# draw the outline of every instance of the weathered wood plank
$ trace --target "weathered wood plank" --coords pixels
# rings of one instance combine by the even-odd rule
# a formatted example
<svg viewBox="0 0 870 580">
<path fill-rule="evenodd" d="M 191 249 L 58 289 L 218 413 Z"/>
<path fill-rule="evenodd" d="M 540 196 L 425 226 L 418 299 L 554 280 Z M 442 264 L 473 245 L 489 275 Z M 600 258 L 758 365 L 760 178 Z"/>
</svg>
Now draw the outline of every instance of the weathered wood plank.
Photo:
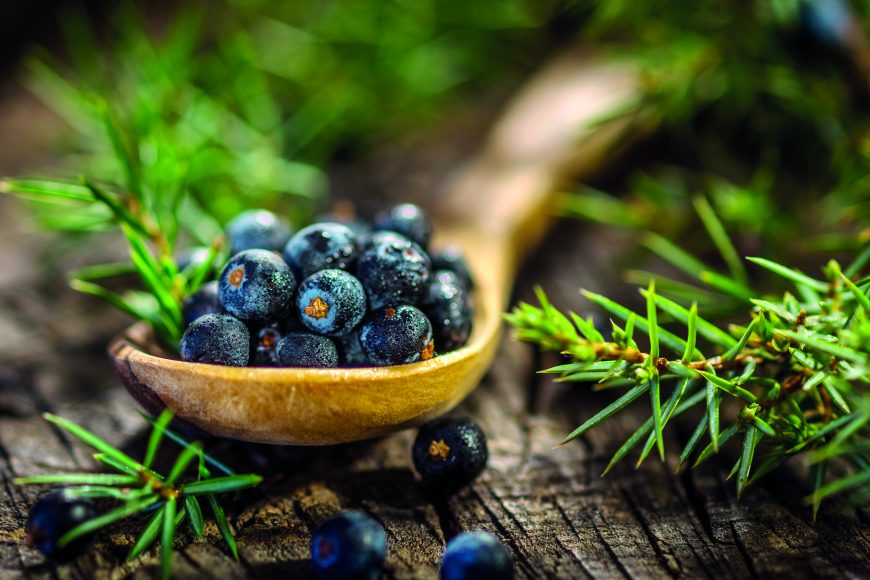
<svg viewBox="0 0 870 580">
<path fill-rule="evenodd" d="M 503 376 L 468 402 L 484 420 L 502 406 L 501 416 L 515 416 L 537 428 L 519 433 L 532 438 L 520 443 L 497 419 L 488 424 L 495 437 L 511 437 L 522 454 L 518 462 L 527 468 L 505 473 L 490 468 L 481 479 L 486 486 L 455 498 L 452 505 L 459 518 L 458 527 L 485 527 L 506 537 L 510 545 L 519 546 L 520 561 L 545 563 L 539 568 L 519 568 L 531 577 L 557 569 L 564 558 L 558 548 L 572 553 L 597 575 L 738 577 L 782 575 L 836 577 L 862 576 L 870 573 L 867 518 L 864 512 L 836 499 L 827 504 L 815 525 L 810 520 L 810 510 L 801 501 L 807 492 L 803 478 L 785 468 L 748 491 L 741 502 L 736 501 L 733 482 L 724 482 L 730 462 L 727 458 L 675 476 L 675 464 L 662 465 L 654 456 L 639 470 L 630 469 L 631 458 L 602 481 L 598 476 L 619 444 L 648 415 L 643 402 L 572 444 L 552 451 L 545 442 L 554 443 L 613 397 L 595 396 L 584 385 L 560 386 L 543 377 L 527 407 L 538 415 L 529 417 L 499 390 L 511 382 Z M 557 305 L 582 311 L 583 305 L 573 284 L 565 283 L 567 264 L 581 255 L 586 259 L 578 278 L 584 286 L 597 290 L 609 278 L 610 258 L 585 250 L 619 240 L 619 236 L 602 239 L 600 229 L 577 233 L 571 225 L 563 225 L 542 249 L 524 279 L 548 281 L 547 291 Z M 666 446 L 672 452 L 681 448 L 687 434 L 669 429 Z M 530 299 L 528 288 L 520 287 L 520 296 Z M 563 538 L 567 526 L 575 536 Z"/>
<path fill-rule="evenodd" d="M 403 433 L 381 440 L 329 448 L 279 448 L 220 441 L 212 449 L 239 470 L 257 470 L 268 477 L 260 489 L 245 493 L 231 505 L 230 514 L 237 533 L 242 561 L 234 562 L 223 547 L 216 527 L 210 523 L 203 541 L 183 532 L 176 542 L 175 575 L 180 578 L 308 577 L 308 543 L 313 526 L 341 509 L 361 509 L 379 519 L 389 531 L 388 577 L 434 579 L 445 540 L 463 529 L 488 529 L 500 536 L 516 555 L 518 577 L 768 577 L 773 575 L 843 577 L 869 575 L 870 531 L 865 513 L 836 500 L 825 506 L 817 523 L 809 522 L 809 510 L 799 502 L 806 490 L 789 470 L 777 474 L 737 503 L 731 482 L 723 482 L 726 460 L 678 475 L 653 457 L 637 472 L 626 464 L 604 479 L 598 477 L 621 438 L 640 420 L 634 412 L 570 445 L 552 449 L 563 435 L 607 400 L 581 385 L 556 385 L 531 371 L 540 364 L 529 347 L 508 341 L 482 387 L 458 410 L 479 420 L 490 437 L 491 464 L 480 480 L 447 502 L 432 502 L 420 489 L 410 465 L 409 449 L 414 433 Z M 157 570 L 159 555 L 155 549 L 133 563 L 123 563 L 136 526 L 120 525 L 101 535 L 94 549 L 75 563 L 56 568 L 22 542 L 24 517 L 38 490 L 11 485 L 12 476 L 91 466 L 85 449 L 37 417 L 41 411 L 56 411 L 135 453 L 143 450 L 146 430 L 128 397 L 116 384 L 99 341 L 86 336 L 107 337 L 116 318 L 77 317 L 78 330 L 48 344 L 47 363 L 4 357 L 6 340 L 0 341 L 0 357 L 6 364 L 0 380 L 0 578 L 150 578 Z M 563 230 L 551 239 L 523 280 L 554 280 L 556 303 L 578 307 L 574 285 L 557 275 L 567 259 L 591 241 L 573 232 L 566 244 Z M 69 304 L 69 312 L 102 312 L 93 304 L 53 287 Z M 590 258 L 582 269 L 585 285 L 597 284 L 601 271 Z M 16 311 L 17 324 L 34 324 L 34 309 Z M 672 432 L 666 444 L 671 451 L 679 447 L 678 433 Z M 30 299 L 45 300 L 43 288 Z M 525 283 L 519 295 L 529 294 Z"/>
<path fill-rule="evenodd" d="M 530 347 L 507 342 L 485 382 L 458 411 L 478 418 L 490 438 L 491 464 L 480 480 L 447 502 L 432 502 L 418 486 L 410 462 L 411 432 L 380 440 L 325 449 L 291 449 L 213 441 L 214 452 L 239 470 L 266 474 L 265 484 L 233 501 L 229 512 L 239 540 L 241 563 L 229 558 L 214 524 L 208 524 L 203 541 L 183 532 L 176 541 L 175 575 L 180 578 L 306 577 L 311 573 L 307 561 L 310 532 L 317 523 L 341 509 L 361 509 L 379 519 L 387 528 L 390 548 L 387 577 L 434 578 L 445 540 L 463 529 L 490 529 L 515 552 L 519 577 L 744 577 L 795 576 L 857 577 L 870 575 L 870 518 L 837 499 L 825 505 L 815 525 L 801 499 L 806 490 L 790 469 L 778 472 L 737 502 L 732 482 L 723 482 L 729 462 L 723 459 L 681 475 L 652 457 L 637 472 L 626 464 L 604 479 L 598 478 L 613 451 L 643 414 L 631 411 L 567 447 L 551 448 L 569 431 L 609 399 L 581 385 L 559 386 L 532 373 L 540 365 Z M 153 578 L 160 558 L 154 549 L 133 563 L 123 563 L 137 525 L 119 525 L 102 534 L 93 550 L 72 564 L 57 568 L 22 543 L 24 518 L 39 490 L 14 486 L 10 480 L 18 475 L 92 466 L 85 450 L 39 418 L 41 411 L 58 412 L 137 454 L 143 451 L 146 429 L 126 393 L 119 387 L 102 349 L 124 319 L 65 288 L 62 272 L 82 260 L 117 259 L 122 247 L 107 243 L 90 248 L 88 256 L 72 251 L 55 257 L 56 264 L 42 259 L 48 238 L 28 231 L 22 206 L 0 197 L 0 264 L 13 275 L 0 276 L 0 578 Z M 616 281 L 622 267 L 615 258 L 634 243 L 629 235 L 599 228 L 579 227 L 576 222 L 558 227 L 519 278 L 518 295 L 528 299 L 532 282 L 543 282 L 557 305 L 583 310 L 577 287 L 635 295 Z M 460 149 L 450 146 L 450 160 L 439 159 L 425 171 L 434 188 L 445 167 L 461 161 Z M 397 180 L 422 173 L 401 166 L 389 179 L 396 191 L 421 187 L 395 188 Z M 677 450 L 686 433 L 668 429 L 668 450 Z"/>
</svg>

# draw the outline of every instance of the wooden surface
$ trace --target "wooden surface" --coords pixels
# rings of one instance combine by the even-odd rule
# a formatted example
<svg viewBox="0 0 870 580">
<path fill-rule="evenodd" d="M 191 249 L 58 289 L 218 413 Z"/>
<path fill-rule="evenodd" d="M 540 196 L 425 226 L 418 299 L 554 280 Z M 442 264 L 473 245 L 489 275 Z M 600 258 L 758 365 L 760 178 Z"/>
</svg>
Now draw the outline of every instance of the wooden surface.
<svg viewBox="0 0 870 580">
<path fill-rule="evenodd" d="M 239 543 L 241 563 L 228 557 L 214 525 L 209 523 L 205 539 L 197 541 L 186 531 L 177 538 L 174 574 L 179 578 L 309 577 L 308 542 L 313 526 L 341 509 L 360 509 L 382 521 L 389 535 L 388 578 L 434 578 L 445 540 L 464 529 L 486 529 L 501 537 L 515 554 L 518 578 L 562 577 L 867 577 L 870 573 L 870 517 L 838 500 L 825 504 L 815 525 L 800 498 L 807 492 L 796 467 L 777 472 L 736 502 L 733 483 L 722 481 L 730 461 L 722 459 L 696 471 L 674 475 L 673 467 L 651 460 L 637 472 L 627 465 L 603 479 L 598 476 L 626 430 L 636 425 L 641 413 L 629 414 L 567 447 L 552 449 L 562 436 L 610 399 L 581 386 L 558 386 L 532 371 L 540 364 L 531 348 L 506 339 L 491 373 L 459 410 L 479 420 L 490 440 L 491 461 L 481 479 L 445 503 L 433 503 L 423 494 L 410 465 L 411 431 L 374 441 L 327 448 L 291 448 L 213 441 L 208 448 L 239 471 L 255 470 L 267 476 L 262 486 L 235 499 L 229 510 Z M 74 420 L 129 451 L 141 454 L 147 432 L 127 393 L 121 388 L 103 351 L 106 341 L 125 321 L 90 300 L 74 295 L 58 282 L 52 264 L 35 265 L 47 242 L 20 225 L 21 207 L 0 199 L 0 261 L 6 274 L 0 281 L 0 578 L 148 578 L 155 574 L 158 555 L 154 550 L 131 564 L 123 561 L 139 523 L 135 519 L 106 530 L 89 553 L 68 566 L 56 567 L 22 542 L 25 514 L 41 489 L 16 487 L 10 480 L 17 475 L 92 468 L 86 450 L 38 417 L 47 409 Z M 575 291 L 580 284 L 599 290 L 612 275 L 606 258 L 628 241 L 570 223 L 557 228 L 521 275 L 517 294 L 528 297 L 532 281 L 543 281 L 559 304 L 581 307 Z M 668 451 L 676 451 L 686 428 L 669 432 Z"/>
</svg>

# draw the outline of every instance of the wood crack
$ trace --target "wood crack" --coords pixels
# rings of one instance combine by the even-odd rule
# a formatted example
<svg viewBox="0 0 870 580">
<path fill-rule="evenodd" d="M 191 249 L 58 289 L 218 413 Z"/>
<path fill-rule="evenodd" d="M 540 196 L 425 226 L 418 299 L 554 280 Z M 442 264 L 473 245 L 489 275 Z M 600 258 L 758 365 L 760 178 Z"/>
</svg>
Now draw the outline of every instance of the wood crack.
<svg viewBox="0 0 870 580">
<path fill-rule="evenodd" d="M 210 571 L 204 568 L 192 557 L 188 554 L 186 548 L 191 544 L 185 544 L 181 550 L 173 548 L 173 552 L 176 556 L 179 555 L 194 569 L 203 577 L 214 577 L 214 574 L 210 573 Z"/>
<path fill-rule="evenodd" d="M 559 501 L 557 496 L 552 497 L 552 503 L 573 534 L 579 539 L 581 535 L 571 519 Z M 564 545 L 562 541 L 557 538 L 557 541 L 564 551 L 568 552 L 574 561 L 578 563 L 582 567 L 584 571 L 590 578 L 594 577 L 593 571 L 589 569 L 584 560 L 575 554 L 573 550 Z"/>
<path fill-rule="evenodd" d="M 2 476 L 4 490 L 9 500 L 9 504 L 18 520 L 23 520 L 25 516 L 20 509 L 16 500 L 12 479 L 17 476 L 13 467 L 11 457 L 1 437 L 0 439 L 0 458 L 2 458 L 4 467 L 0 471 L 0 476 Z"/>
<path fill-rule="evenodd" d="M 741 538 L 737 530 L 734 522 L 732 521 L 729 526 L 733 537 L 735 541 L 735 545 L 745 564 L 752 578 L 756 579 L 761 578 L 756 568 L 755 564 Z"/>
<path fill-rule="evenodd" d="M 715 545 L 716 541 L 713 531 L 711 517 L 707 510 L 705 500 L 699 493 L 695 485 L 693 471 L 689 468 L 685 468 L 677 479 L 681 484 L 687 498 L 689 507 L 702 527 L 704 534 L 711 543 Z"/>
<path fill-rule="evenodd" d="M 621 561 L 618 556 L 605 538 L 598 526 L 594 521 L 590 522 L 593 529 L 601 544 L 604 548 L 611 562 L 619 571 L 624 577 L 630 579 L 632 576 Z"/>
<path fill-rule="evenodd" d="M 679 571 L 672 570 L 670 563 L 659 545 L 656 537 L 653 533 L 647 520 L 636 504 L 630 493 L 628 493 L 624 488 L 620 488 L 621 494 L 630 512 L 639 524 L 642 530 L 654 552 L 659 562 L 664 569 L 671 577 L 676 578 Z"/>
<path fill-rule="evenodd" d="M 514 554 L 516 555 L 524 553 L 516 539 L 497 515 L 492 510 L 484 499 L 476 489 L 472 488 L 472 492 L 478 500 L 479 504 L 490 517 L 492 522 L 500 534 L 509 544 Z M 529 562 L 524 559 L 517 559 L 515 562 L 516 566 L 523 570 L 526 575 L 533 578 L 538 576 Z M 503 509 L 505 509 L 504 504 L 496 500 Z M 512 516 L 508 510 L 508 517 Z"/>
<path fill-rule="evenodd" d="M 78 469 L 82 466 L 76 454 L 74 446 L 64 431 L 53 423 L 49 423 L 48 428 L 56 438 L 67 453 L 72 462 Z M 54 413 L 51 407 L 39 391 L 35 384 L 29 391 L 30 397 L 33 401 L 35 407 L 38 411 L 40 416 L 44 413 Z"/>
</svg>

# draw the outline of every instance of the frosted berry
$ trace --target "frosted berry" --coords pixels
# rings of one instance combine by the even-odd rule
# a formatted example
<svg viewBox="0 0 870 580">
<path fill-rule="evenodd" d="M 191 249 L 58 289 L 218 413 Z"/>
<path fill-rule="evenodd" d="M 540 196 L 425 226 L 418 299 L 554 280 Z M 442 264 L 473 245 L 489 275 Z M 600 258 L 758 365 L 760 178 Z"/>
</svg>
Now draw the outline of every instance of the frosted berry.
<svg viewBox="0 0 870 580">
<path fill-rule="evenodd" d="M 371 363 L 377 366 L 384 366 L 406 364 L 429 359 L 434 355 L 434 347 L 431 324 L 424 314 L 418 309 L 412 306 L 403 305 L 396 307 L 386 307 L 373 312 L 363 324 L 360 333 L 360 341 Z"/>
<path fill-rule="evenodd" d="M 488 453 L 486 437 L 479 425 L 470 418 L 448 418 L 435 419 L 421 427 L 413 445 L 413 462 L 425 485 L 430 491 L 444 495 L 451 494 L 475 479 L 485 469 L 488 459 Z"/>
<path fill-rule="evenodd" d="M 366 250 L 370 249 L 375 246 L 387 243 L 407 243 L 411 241 L 408 238 L 396 232 L 388 230 L 371 231 L 367 237 L 366 237 L 364 245 Z"/>
<path fill-rule="evenodd" d="M 228 314 L 207 314 L 198 318 L 189 325 L 182 338 L 180 350 L 182 360 L 189 362 L 215 364 L 229 366 L 246 366 L 250 358 L 250 334 L 246 324 Z"/>
<path fill-rule="evenodd" d="M 220 302 L 227 312 L 244 321 L 254 323 L 263 323 L 282 318 L 288 313 L 296 286 L 296 280 L 288 265 L 274 252 L 264 250 L 255 249 L 244 251 L 233 256 L 220 273 L 218 290 Z"/>
<path fill-rule="evenodd" d="M 440 352 L 448 352 L 461 347 L 467 342 L 472 328 L 472 311 L 469 301 L 468 293 L 464 284 L 454 272 L 446 270 L 436 272 L 429 284 L 422 300 L 421 308 L 433 325 L 433 336 Z"/>
<path fill-rule="evenodd" d="M 301 278 L 305 278 L 318 271 L 325 269 L 351 269 L 359 256 L 360 250 L 358 238 L 354 231 L 342 224 L 331 222 L 323 222 L 310 225 L 296 233 L 289 241 L 284 249 L 283 256 L 285 260 Z"/>
<path fill-rule="evenodd" d="M 430 221 L 419 206 L 407 203 L 398 205 L 377 215 L 374 221 L 374 230 L 388 230 L 396 232 L 406 237 L 424 249 L 428 247 L 432 232 L 432 227 Z"/>
<path fill-rule="evenodd" d="M 308 329 L 321 334 L 333 336 L 346 334 L 358 326 L 366 313 L 366 296 L 362 285 L 358 279 L 346 271 L 335 269 L 328 269 L 316 272 L 304 280 L 300 285 L 296 300 L 296 308 L 299 319 Z"/>
<path fill-rule="evenodd" d="M 311 538 L 311 561 L 316 575 L 323 579 L 375 579 L 380 577 L 387 551 L 387 540 L 385 531 L 379 523 L 370 517 L 358 512 L 344 512 L 327 520 L 316 529 Z"/>
<path fill-rule="evenodd" d="M 280 252 L 290 238 L 291 230 L 288 224 L 273 213 L 263 209 L 256 209 L 243 212 L 230 221 L 226 228 L 226 234 L 230 241 L 230 253 L 234 255 L 244 250 L 261 249 Z"/>
<path fill-rule="evenodd" d="M 338 366 L 338 352 L 334 342 L 326 336 L 304 332 L 292 332 L 283 337 L 277 344 L 276 355 L 276 366 L 291 367 L 332 368 Z"/>
<path fill-rule="evenodd" d="M 439 270 L 447 270 L 455 273 L 468 290 L 473 287 L 473 279 L 462 250 L 455 246 L 448 246 L 438 251 L 431 254 L 432 269 L 436 271 Z"/>
<path fill-rule="evenodd" d="M 404 241 L 394 241 L 377 245 L 369 249 L 360 257 L 357 269 L 357 275 L 367 293 L 370 308 L 375 309 L 387 306 L 416 305 L 422 296 L 430 277 L 431 267 L 428 256 L 414 242 Z"/>
<path fill-rule="evenodd" d="M 93 535 L 87 534 L 76 539 L 62 547 L 58 546 L 58 542 L 65 534 L 81 524 L 96 517 L 97 513 L 92 501 L 74 497 L 69 490 L 59 489 L 41 495 L 30 511 L 26 526 L 27 541 L 48 557 L 58 562 L 66 562 L 71 561 L 87 549 L 91 542 Z"/>
<path fill-rule="evenodd" d="M 493 535 L 486 532 L 466 532 L 456 536 L 448 542 L 442 561 L 440 569 L 440 580 L 510 580 L 514 577 L 512 557 L 507 548 L 496 539 Z"/>
<path fill-rule="evenodd" d="M 261 327 L 257 332 L 256 336 L 252 335 L 253 343 L 251 366 L 276 366 L 277 362 L 277 346 L 282 337 L 282 334 L 277 325 Z"/>
<path fill-rule="evenodd" d="M 183 321 L 186 328 L 196 319 L 206 314 L 219 313 L 225 312 L 220 302 L 218 295 L 218 283 L 214 281 L 205 284 L 193 294 L 186 299 L 182 308 Z"/>
</svg>

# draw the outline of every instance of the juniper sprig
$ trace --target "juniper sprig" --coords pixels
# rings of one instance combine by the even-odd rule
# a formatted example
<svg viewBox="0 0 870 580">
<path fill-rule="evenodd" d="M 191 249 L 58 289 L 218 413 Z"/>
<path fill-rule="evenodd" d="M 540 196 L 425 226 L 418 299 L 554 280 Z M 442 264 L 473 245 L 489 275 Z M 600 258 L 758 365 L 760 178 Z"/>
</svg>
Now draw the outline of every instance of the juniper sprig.
<svg viewBox="0 0 870 580">
<path fill-rule="evenodd" d="M 271 206 L 297 225 L 306 222 L 316 200 L 325 192 L 326 177 L 319 168 L 287 157 L 277 103 L 262 72 L 251 65 L 243 34 L 220 43 L 220 51 L 202 50 L 201 22 L 204 14 L 192 7 L 181 8 L 161 38 L 148 35 L 145 18 L 126 2 L 114 16 L 106 47 L 81 11 L 67 9 L 63 25 L 72 66 L 64 66 L 59 58 L 41 49 L 28 60 L 30 89 L 75 131 L 70 150 L 52 156 L 61 166 L 55 175 L 88 175 L 80 180 L 0 178 L 0 194 L 12 194 L 29 201 L 38 224 L 48 230 L 93 234 L 114 230 L 121 232 L 129 248 L 129 261 L 85 267 L 70 274 L 72 288 L 104 300 L 138 320 L 148 321 L 170 349 L 182 336 L 182 303 L 213 273 L 214 265 L 227 257 L 221 246 L 223 224 L 245 208 Z M 183 270 L 178 267 L 176 252 L 192 245 L 210 247 L 210 255 Z M 142 281 L 138 289 L 119 293 L 108 289 L 106 279 L 133 273 Z"/>
<path fill-rule="evenodd" d="M 119 505 L 77 526 L 60 538 L 58 546 L 63 547 L 78 538 L 123 519 L 142 513 L 153 513 L 128 554 L 128 561 L 136 559 L 159 538 L 161 546 L 161 573 L 163 578 L 170 578 L 172 547 L 177 530 L 186 518 L 197 537 L 203 537 L 204 523 L 201 501 L 207 502 L 223 537 L 233 556 L 238 559 L 238 549 L 224 511 L 215 496 L 258 485 L 263 478 L 254 474 L 236 474 L 223 464 L 204 452 L 201 444 L 188 442 L 168 429 L 173 414 L 165 410 L 156 420 L 148 419 L 152 428 L 144 460 L 140 462 L 81 427 L 65 419 L 46 413 L 43 418 L 97 450 L 93 457 L 104 466 L 112 469 L 115 473 L 60 473 L 17 478 L 13 482 L 19 485 L 50 485 L 77 486 L 69 488 L 70 495 L 76 497 L 111 500 Z M 152 466 L 165 435 L 183 447 L 167 476 L 155 471 Z M 184 476 L 196 461 L 196 478 L 190 479 Z M 224 474 L 213 478 L 209 465 Z"/>
<path fill-rule="evenodd" d="M 100 298 L 137 319 L 149 322 L 167 345 L 176 345 L 182 333 L 182 302 L 190 295 L 213 273 L 214 266 L 221 254 L 222 236 L 218 233 L 211 243 L 205 259 L 192 263 L 185 269 L 179 268 L 174 256 L 175 238 L 163 222 L 159 221 L 154 211 L 153 198 L 134 189 L 109 189 L 89 179 L 82 179 L 80 183 L 40 179 L 0 179 L 0 192 L 64 208 L 73 213 L 77 211 L 100 215 L 105 222 L 119 228 L 127 243 L 130 261 L 84 267 L 69 273 L 70 284 L 75 290 Z M 137 273 L 143 289 L 117 293 L 96 282 L 129 273 Z"/>
<path fill-rule="evenodd" d="M 555 308 L 540 288 L 536 289 L 539 306 L 521 303 L 505 319 L 514 327 L 516 338 L 568 356 L 571 361 L 541 372 L 559 374 L 558 381 L 595 383 L 598 389 L 625 390 L 616 400 L 592 416 L 564 439 L 563 444 L 574 440 L 644 396 L 649 396 L 650 416 L 615 452 L 604 474 L 640 446 L 639 466 L 654 448 L 665 459 L 663 431 L 674 418 L 696 407 L 704 413 L 679 456 L 680 467 L 695 457 L 693 466 L 708 460 L 733 439 L 742 439 L 741 452 L 728 477 L 737 476 L 737 494 L 791 457 L 802 454 L 810 461 L 811 504 L 815 515 L 823 498 L 846 491 L 860 504 L 870 500 L 870 295 L 870 277 L 859 272 L 870 256 L 868 247 L 845 271 L 833 260 L 824 269 L 825 279 L 817 279 L 777 263 L 756 257 L 748 260 L 788 280 L 795 290 L 778 297 L 751 295 L 751 311 L 742 324 L 719 325 L 702 317 L 696 302 L 687 308 L 657 293 L 654 282 L 641 291 L 646 303 L 645 313 L 637 313 L 600 294 L 583 291 L 584 297 L 614 317 L 612 336 L 607 340 L 591 321 Z M 855 467 L 851 474 L 827 483 L 825 476 L 827 465 L 836 457 Z M 649 348 L 641 348 L 634 337 L 646 334 Z M 664 323 L 672 323 L 685 329 L 678 334 L 667 329 Z"/>
</svg>

